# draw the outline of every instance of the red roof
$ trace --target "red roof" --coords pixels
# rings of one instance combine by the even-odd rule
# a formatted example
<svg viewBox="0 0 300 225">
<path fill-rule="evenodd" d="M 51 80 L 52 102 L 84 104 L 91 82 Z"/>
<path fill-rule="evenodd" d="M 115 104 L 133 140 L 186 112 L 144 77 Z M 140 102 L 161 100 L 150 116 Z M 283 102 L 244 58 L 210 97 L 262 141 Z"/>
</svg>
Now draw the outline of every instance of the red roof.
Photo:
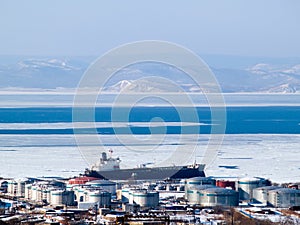
<svg viewBox="0 0 300 225">
<path fill-rule="evenodd" d="M 91 181 L 95 180 L 99 180 L 99 178 L 92 177 L 88 177 L 84 176 L 85 177 L 81 177 L 73 178 L 69 180 L 69 184 L 84 184 Z"/>
</svg>

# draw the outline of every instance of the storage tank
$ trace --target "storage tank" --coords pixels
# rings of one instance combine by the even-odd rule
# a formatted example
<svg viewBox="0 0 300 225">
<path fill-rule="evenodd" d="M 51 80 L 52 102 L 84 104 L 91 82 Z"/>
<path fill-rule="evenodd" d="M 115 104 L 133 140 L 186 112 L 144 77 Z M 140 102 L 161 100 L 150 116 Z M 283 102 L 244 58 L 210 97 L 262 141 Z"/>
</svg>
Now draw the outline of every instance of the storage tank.
<svg viewBox="0 0 300 225">
<path fill-rule="evenodd" d="M 238 183 L 239 199 L 242 200 L 246 200 L 251 201 L 253 198 L 253 190 L 256 188 L 264 186 L 269 186 L 270 184 L 268 180 L 261 178 L 243 178 L 238 181 Z"/>
<path fill-rule="evenodd" d="M 225 180 L 217 180 L 216 182 L 216 186 L 223 188 L 228 188 L 234 190 L 236 190 L 235 183 L 236 183 L 235 181 Z"/>
<path fill-rule="evenodd" d="M 47 201 L 45 202 L 50 203 L 51 201 L 51 196 L 50 192 L 51 194 L 51 189 L 50 188 L 46 188 L 42 190 L 42 201 Z"/>
<path fill-rule="evenodd" d="M 67 191 L 65 190 L 63 197 L 63 204 L 66 205 L 72 206 L 75 205 L 75 201 L 74 200 L 75 198 L 74 191 Z"/>
<path fill-rule="evenodd" d="M 32 184 L 26 184 L 25 187 L 25 193 L 24 197 L 27 199 L 32 199 Z"/>
<path fill-rule="evenodd" d="M 185 199 L 191 204 L 199 204 L 200 200 L 200 190 L 211 188 L 217 187 L 213 185 L 200 185 L 198 186 L 191 187 L 187 190 L 186 191 Z"/>
<path fill-rule="evenodd" d="M 226 206 L 237 206 L 239 202 L 238 196 L 238 192 L 235 191 L 230 189 L 221 188 L 217 187 L 218 188 L 210 188 L 202 190 L 199 191 L 200 201 L 199 199 L 199 204 L 204 207 Z"/>
<path fill-rule="evenodd" d="M 106 207 L 111 205 L 111 193 L 107 192 L 108 191 L 98 190 L 91 190 L 89 191 L 88 192 L 88 202 L 90 202 L 94 203 L 98 205 L 98 207 Z"/>
<path fill-rule="evenodd" d="M 35 201 L 37 198 L 37 186 L 33 185 L 32 184 L 31 193 L 32 193 L 31 200 Z"/>
<path fill-rule="evenodd" d="M 185 184 L 189 186 L 206 185 L 214 185 L 216 184 L 216 180 L 210 177 L 194 177 L 192 178 L 186 179 Z"/>
<path fill-rule="evenodd" d="M 42 186 L 37 186 L 36 191 L 36 201 L 41 202 L 42 200 L 42 194 L 43 190 Z"/>
<path fill-rule="evenodd" d="M 25 195 L 25 181 L 19 180 L 18 179 L 17 184 L 16 196 L 20 197 Z"/>
<path fill-rule="evenodd" d="M 256 188 L 253 190 L 253 199 L 258 202 L 265 204 L 269 203 L 268 202 L 268 199 L 269 191 L 277 189 L 281 188 L 280 187 L 274 186 L 266 186 L 262 187 Z"/>
<path fill-rule="evenodd" d="M 112 195 L 116 195 L 116 183 L 108 180 L 95 180 L 93 181 L 87 182 L 86 185 L 91 185 L 93 187 L 97 187 L 102 189 L 106 191 L 111 193 Z"/>
<path fill-rule="evenodd" d="M 130 190 L 129 188 L 123 188 L 121 192 L 122 194 L 122 199 L 121 199 L 123 203 L 128 203 L 129 202 Z"/>
<path fill-rule="evenodd" d="M 87 190 L 84 186 L 82 187 L 78 187 L 74 188 L 74 192 L 76 197 L 74 197 L 78 203 L 80 202 L 84 202 L 88 201 L 88 197 L 87 194 L 88 194 Z"/>
<path fill-rule="evenodd" d="M 279 189 L 271 190 L 269 191 L 268 202 L 271 206 L 275 207 L 286 208 L 294 206 L 300 206 L 300 190 L 287 188 L 281 188 Z"/>
<path fill-rule="evenodd" d="M 50 196 L 51 200 L 51 205 L 62 205 L 63 203 L 63 194 L 64 190 L 53 190 L 50 192 L 51 198 Z"/>
<path fill-rule="evenodd" d="M 50 201 L 51 205 L 74 205 L 74 193 L 73 191 L 59 190 L 51 190 L 50 193 Z"/>
<path fill-rule="evenodd" d="M 188 190 L 189 190 L 193 187 L 203 185 L 214 185 L 215 187 L 216 183 L 216 180 L 212 178 L 208 177 L 193 177 L 195 178 L 190 178 L 185 180 L 185 196 L 189 195 L 187 194 Z"/>
<path fill-rule="evenodd" d="M 7 183 L 8 181 L 7 185 L 8 183 L 7 191 L 11 196 L 15 196 L 17 193 L 17 182 L 14 180 L 8 180 Z"/>
<path fill-rule="evenodd" d="M 141 206 L 142 207 L 151 207 L 149 208 L 157 207 L 159 203 L 159 193 L 154 191 L 140 190 L 133 190 L 130 192 L 130 196 L 129 203 L 132 204 L 137 204 Z"/>
</svg>

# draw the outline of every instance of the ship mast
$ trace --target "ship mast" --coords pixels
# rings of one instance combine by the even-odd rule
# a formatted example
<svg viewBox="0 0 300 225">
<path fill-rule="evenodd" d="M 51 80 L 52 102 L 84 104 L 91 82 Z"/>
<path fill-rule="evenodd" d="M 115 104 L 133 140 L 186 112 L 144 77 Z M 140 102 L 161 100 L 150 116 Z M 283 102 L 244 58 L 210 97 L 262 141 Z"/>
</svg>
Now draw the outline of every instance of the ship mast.
<svg viewBox="0 0 300 225">
<path fill-rule="evenodd" d="M 110 158 L 112 158 L 113 149 L 112 151 L 111 147 L 109 150 Z"/>
</svg>

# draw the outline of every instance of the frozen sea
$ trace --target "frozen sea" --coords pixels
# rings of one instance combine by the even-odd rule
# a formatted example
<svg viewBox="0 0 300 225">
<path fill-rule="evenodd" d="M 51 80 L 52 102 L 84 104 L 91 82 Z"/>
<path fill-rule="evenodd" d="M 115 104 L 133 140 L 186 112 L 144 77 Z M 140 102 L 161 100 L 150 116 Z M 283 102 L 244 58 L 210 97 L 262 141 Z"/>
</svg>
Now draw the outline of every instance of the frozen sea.
<svg viewBox="0 0 300 225">
<path fill-rule="evenodd" d="M 271 179 L 276 182 L 291 182 L 300 180 L 299 146 L 300 140 L 300 135 L 292 134 L 230 134 L 225 136 L 223 142 L 218 151 L 217 156 L 206 169 L 207 176 L 229 177 L 258 176 Z M 73 135 L 2 135 L 0 146 L 0 162 L 2 169 L 0 175 L 6 177 L 13 177 L 17 178 L 43 176 L 60 176 L 67 177 L 77 175 L 83 172 L 89 165 L 82 156 L 82 152 L 86 149 L 80 149 L 76 146 L 76 142 Z M 177 142 L 178 135 L 168 135 L 164 144 L 149 151 L 135 151 L 125 146 L 116 146 L 113 136 L 106 135 L 101 138 L 106 145 L 104 148 L 112 148 L 115 156 L 119 156 L 122 160 L 121 166 L 128 168 L 141 163 L 168 163 L 164 160 L 173 153 L 177 146 L 173 144 Z M 187 157 L 186 161 L 192 163 L 195 158 L 200 163 L 207 145 L 208 135 L 202 135 L 203 140 L 198 142 L 199 147 L 192 157 Z M 193 138 L 186 136 L 184 142 L 186 148 L 192 147 L 190 141 Z M 97 146 L 90 145 L 86 147 L 92 149 Z"/>
<path fill-rule="evenodd" d="M 282 96 L 266 95 L 264 99 L 261 95 L 226 96 L 231 102 L 231 107 L 227 107 L 227 128 L 223 136 L 222 133 L 210 134 L 211 128 L 220 124 L 212 122 L 208 108 L 200 107 L 198 113 L 201 121 L 180 121 L 174 109 L 162 107 L 137 108 L 132 111 L 133 115 L 128 121 L 111 122 L 109 108 L 105 108 L 105 112 L 95 116 L 95 124 L 96 130 L 92 129 L 89 121 L 78 121 L 72 124 L 72 111 L 68 100 L 62 104 L 44 105 L 44 107 L 29 107 L 33 103 L 20 100 L 18 104 L 6 97 L 11 96 L 7 94 L 2 98 L 10 101 L 3 103 L 0 109 L 0 177 L 12 177 L 16 178 L 46 176 L 61 176 L 66 177 L 75 176 L 81 173 L 97 159 L 101 152 L 110 149 L 114 150 L 114 155 L 122 158 L 121 167 L 126 168 L 134 167 L 139 164 L 159 165 L 186 164 L 195 162 L 200 163 L 204 160 L 207 164 L 205 172 L 208 176 L 231 177 L 257 176 L 267 178 L 278 183 L 300 181 L 300 118 L 299 95 L 290 95 Z M 182 127 L 190 128 L 194 131 L 198 127 L 200 132 L 180 133 Z M 42 101 L 46 99 L 37 97 L 30 99 Z M 73 129 L 74 125 L 79 130 L 77 134 Z M 207 155 L 211 148 L 215 151 Z M 162 120 L 151 120 L 157 117 Z M 275 105 L 276 97 L 279 102 Z M 240 104 L 247 101 L 247 105 Z M 130 129 L 132 134 L 126 133 Z M 35 101 L 35 106 L 40 104 Z"/>
</svg>

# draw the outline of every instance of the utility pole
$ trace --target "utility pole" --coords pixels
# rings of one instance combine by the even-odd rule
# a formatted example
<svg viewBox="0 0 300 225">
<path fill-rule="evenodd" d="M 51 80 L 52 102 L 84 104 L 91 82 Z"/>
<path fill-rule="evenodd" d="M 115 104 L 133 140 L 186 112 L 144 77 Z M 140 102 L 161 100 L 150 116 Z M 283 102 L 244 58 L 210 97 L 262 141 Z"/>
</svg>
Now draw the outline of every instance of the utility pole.
<svg viewBox="0 0 300 225">
<path fill-rule="evenodd" d="M 230 210 L 231 216 L 231 225 L 234 225 L 234 210 L 231 206 Z"/>
<path fill-rule="evenodd" d="M 98 209 L 98 204 L 96 204 L 94 205 L 95 213 L 95 223 L 97 221 Z"/>
</svg>

